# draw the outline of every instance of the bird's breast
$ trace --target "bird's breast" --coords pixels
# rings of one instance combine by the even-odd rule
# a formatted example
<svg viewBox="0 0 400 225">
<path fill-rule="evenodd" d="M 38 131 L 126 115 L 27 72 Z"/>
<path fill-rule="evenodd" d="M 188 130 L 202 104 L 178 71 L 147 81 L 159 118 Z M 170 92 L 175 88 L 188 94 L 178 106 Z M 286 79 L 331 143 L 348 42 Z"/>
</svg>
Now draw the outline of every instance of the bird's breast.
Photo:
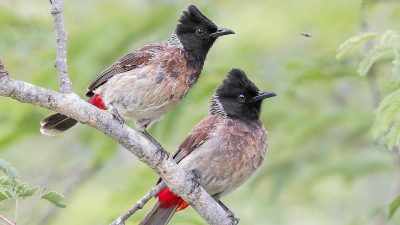
<svg viewBox="0 0 400 225">
<path fill-rule="evenodd" d="M 127 72 L 116 75 L 109 80 L 100 91 L 103 92 L 105 104 L 112 103 L 117 109 L 121 116 L 134 120 L 141 120 L 146 119 L 155 120 L 164 114 L 182 100 L 196 81 L 197 81 L 200 71 L 196 68 L 186 66 L 186 58 L 178 53 L 179 52 L 172 52 L 161 56 L 155 57 L 151 63 Z"/>
<path fill-rule="evenodd" d="M 212 195 L 224 195 L 232 191 L 249 178 L 252 173 L 259 167 L 263 161 L 266 150 L 266 132 L 263 126 L 259 123 L 251 125 L 245 123 L 241 121 L 234 121 L 227 119 L 211 134 L 208 140 L 179 163 L 185 170 L 195 170 L 200 176 L 201 185 Z"/>
</svg>

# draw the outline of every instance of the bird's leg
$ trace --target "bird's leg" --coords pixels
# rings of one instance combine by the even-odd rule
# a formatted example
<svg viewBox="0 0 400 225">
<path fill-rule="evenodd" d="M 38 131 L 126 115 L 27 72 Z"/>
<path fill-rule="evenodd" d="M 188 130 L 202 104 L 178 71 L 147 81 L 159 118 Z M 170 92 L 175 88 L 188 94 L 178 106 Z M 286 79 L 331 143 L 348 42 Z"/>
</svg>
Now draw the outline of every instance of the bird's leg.
<svg viewBox="0 0 400 225">
<path fill-rule="evenodd" d="M 152 121 L 153 120 L 140 120 L 138 121 L 137 122 L 137 127 L 139 128 L 139 132 L 142 134 L 151 142 L 157 147 L 157 149 L 161 156 L 160 161 L 164 159 L 166 155 L 168 158 L 168 153 L 166 152 L 162 146 L 147 130 Z"/>
<path fill-rule="evenodd" d="M 114 119 L 118 121 L 119 123 L 123 125 L 124 124 L 124 120 L 122 116 L 118 113 L 118 111 L 111 102 L 109 105 L 111 106 L 107 108 L 111 109 L 110 110 L 111 114 L 112 114 Z"/>
<path fill-rule="evenodd" d="M 158 150 L 164 150 L 160 143 L 149 133 L 148 132 L 146 129 L 140 130 L 140 132 L 151 142 L 156 146 Z"/>
<path fill-rule="evenodd" d="M 217 201 L 222 208 L 229 214 L 229 216 L 232 220 L 233 221 L 233 225 L 234 225 L 238 224 L 240 219 L 235 217 L 234 213 L 223 203 L 219 200 L 217 200 Z"/>
</svg>

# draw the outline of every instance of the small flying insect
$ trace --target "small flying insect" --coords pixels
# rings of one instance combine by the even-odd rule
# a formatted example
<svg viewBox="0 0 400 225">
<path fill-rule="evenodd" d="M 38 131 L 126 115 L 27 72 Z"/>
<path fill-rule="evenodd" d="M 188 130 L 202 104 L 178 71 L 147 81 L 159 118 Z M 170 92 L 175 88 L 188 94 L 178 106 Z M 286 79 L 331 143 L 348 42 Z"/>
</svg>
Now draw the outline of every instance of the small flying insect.
<svg viewBox="0 0 400 225">
<path fill-rule="evenodd" d="M 310 38 L 312 36 L 310 34 L 306 33 L 302 33 L 299 35 L 303 35 L 302 36 Z"/>
</svg>

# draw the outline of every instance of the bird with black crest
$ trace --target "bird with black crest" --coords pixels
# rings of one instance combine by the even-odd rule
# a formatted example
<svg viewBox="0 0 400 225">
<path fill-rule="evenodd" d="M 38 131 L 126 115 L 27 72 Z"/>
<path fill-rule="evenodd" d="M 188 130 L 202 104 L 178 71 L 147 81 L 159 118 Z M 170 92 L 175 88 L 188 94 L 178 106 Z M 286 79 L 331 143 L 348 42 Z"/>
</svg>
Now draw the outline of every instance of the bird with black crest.
<svg viewBox="0 0 400 225">
<path fill-rule="evenodd" d="M 221 202 L 220 198 L 230 193 L 242 184 L 262 165 L 267 149 L 267 132 L 260 118 L 261 107 L 264 99 L 276 96 L 274 92 L 260 90 L 246 75 L 241 69 L 232 69 L 225 80 L 217 89 L 211 100 L 209 111 L 209 115 L 193 128 L 174 154 L 173 158 L 181 168 L 194 174 L 203 188 L 233 217 L 233 213 Z M 188 205 L 185 201 L 165 187 L 158 195 L 158 200 L 139 225 L 164 225 L 168 223 L 176 211 L 185 209 Z"/>
<path fill-rule="evenodd" d="M 101 109 L 110 111 L 117 120 L 123 124 L 125 118 L 135 121 L 139 131 L 160 148 L 159 143 L 146 131 L 151 125 L 183 99 L 190 89 L 197 81 L 202 70 L 208 52 L 218 38 L 224 35 L 233 34 L 232 30 L 224 28 L 219 28 L 195 6 L 191 4 L 181 17 L 172 36 L 164 42 L 147 45 L 129 53 L 114 63 L 98 75 L 90 84 L 86 96 L 89 97 L 88 102 Z M 75 125 L 77 121 L 64 115 L 57 113 L 43 119 L 41 123 L 41 133 L 51 135 L 67 130 Z"/>
</svg>

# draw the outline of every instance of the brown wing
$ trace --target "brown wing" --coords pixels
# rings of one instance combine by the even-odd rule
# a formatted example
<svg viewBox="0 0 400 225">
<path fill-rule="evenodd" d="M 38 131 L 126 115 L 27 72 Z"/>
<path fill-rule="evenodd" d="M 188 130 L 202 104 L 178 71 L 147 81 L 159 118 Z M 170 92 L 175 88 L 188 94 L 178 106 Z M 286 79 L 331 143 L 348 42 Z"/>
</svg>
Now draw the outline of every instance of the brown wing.
<svg viewBox="0 0 400 225">
<path fill-rule="evenodd" d="M 178 163 L 195 149 L 201 145 L 207 140 L 210 138 L 210 134 L 214 131 L 216 127 L 219 123 L 219 121 L 218 117 L 214 116 L 209 116 L 205 118 L 201 121 L 201 122 L 194 127 L 186 138 L 172 155 L 173 159 Z M 160 177 L 157 182 L 157 184 L 162 181 Z"/>
<path fill-rule="evenodd" d="M 134 69 L 147 64 L 154 54 L 156 52 L 158 52 L 164 48 L 160 45 L 148 45 L 126 55 L 113 64 L 105 70 L 99 75 L 89 84 L 88 89 L 86 96 L 91 97 L 93 94 L 93 90 L 105 83 L 112 77 L 117 74 L 123 73 Z"/>
<path fill-rule="evenodd" d="M 214 131 L 219 122 L 218 117 L 214 116 L 209 116 L 205 118 L 194 128 L 192 130 L 173 155 L 173 159 L 178 163 L 195 149 L 197 148 L 210 138 L 210 134 Z"/>
</svg>

